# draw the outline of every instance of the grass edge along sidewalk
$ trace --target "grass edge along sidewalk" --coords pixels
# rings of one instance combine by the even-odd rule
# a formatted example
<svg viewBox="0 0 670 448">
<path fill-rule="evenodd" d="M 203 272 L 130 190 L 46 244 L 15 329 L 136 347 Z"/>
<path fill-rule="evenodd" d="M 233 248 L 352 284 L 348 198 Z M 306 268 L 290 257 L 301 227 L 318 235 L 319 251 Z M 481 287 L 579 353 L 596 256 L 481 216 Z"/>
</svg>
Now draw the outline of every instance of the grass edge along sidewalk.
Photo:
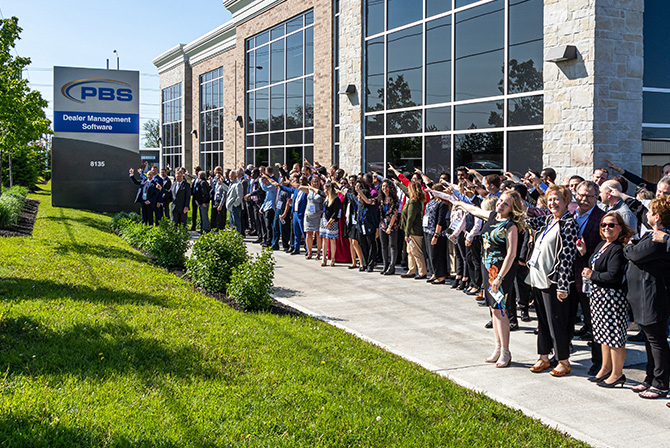
<svg viewBox="0 0 670 448">
<path fill-rule="evenodd" d="M 148 259 L 106 230 L 109 217 L 94 213 L 51 207 L 48 189 L 34 195 L 41 203 L 33 238 L 0 238 L 0 296 L 3 300 L 0 309 L 0 446 L 229 446 L 238 443 L 255 446 L 587 446 L 482 395 L 468 391 L 420 367 L 316 319 L 237 312 L 193 289 L 190 284 L 149 263 Z"/>
</svg>

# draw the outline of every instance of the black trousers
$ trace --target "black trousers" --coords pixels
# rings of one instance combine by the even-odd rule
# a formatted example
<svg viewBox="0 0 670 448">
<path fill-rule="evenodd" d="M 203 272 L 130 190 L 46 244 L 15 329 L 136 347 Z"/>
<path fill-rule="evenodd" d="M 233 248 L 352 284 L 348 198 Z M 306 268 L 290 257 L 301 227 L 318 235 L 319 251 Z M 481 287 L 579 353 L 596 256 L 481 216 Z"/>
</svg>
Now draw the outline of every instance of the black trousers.
<svg viewBox="0 0 670 448">
<path fill-rule="evenodd" d="M 281 238 L 282 244 L 283 249 L 289 249 L 291 245 L 292 233 L 292 207 L 287 214 L 283 224 L 280 223 L 281 231 L 280 229 L 281 234 Z"/>
<path fill-rule="evenodd" d="M 195 197 L 192 195 L 191 207 L 192 217 L 192 223 L 191 230 L 195 232 L 196 228 L 198 220 L 198 212 L 199 208 L 196 203 Z"/>
<path fill-rule="evenodd" d="M 264 236 L 264 220 L 262 215 L 260 212 L 260 205 L 256 203 L 252 203 L 250 208 L 252 215 L 252 219 L 254 222 L 254 228 L 256 232 L 257 237 L 261 242 L 265 241 Z"/>
<path fill-rule="evenodd" d="M 151 206 L 143 202 L 141 203 L 141 207 L 142 223 L 145 224 L 149 224 L 153 225 L 153 210 Z"/>
<path fill-rule="evenodd" d="M 210 217 L 211 215 L 210 221 L 210 225 L 212 230 L 216 229 L 221 230 L 225 229 L 226 223 L 227 211 L 225 207 L 218 211 L 218 206 L 212 205 L 211 210 Z"/>
<path fill-rule="evenodd" d="M 547 289 L 540 289 L 534 288 L 536 295 L 536 305 L 535 307 L 538 319 L 538 343 L 537 341 L 538 354 L 543 355 L 548 355 L 553 347 L 558 360 L 568 359 L 570 355 L 570 343 L 571 339 L 570 320 L 570 310 L 569 297 L 561 302 L 557 298 L 557 292 L 556 285 L 552 285 Z"/>
<path fill-rule="evenodd" d="M 394 230 L 389 234 L 380 228 L 380 241 L 382 257 L 384 265 L 383 271 L 386 272 L 395 273 L 395 262 L 397 254 L 397 234 L 398 230 Z"/>
<path fill-rule="evenodd" d="M 164 217 L 168 220 L 170 220 L 170 209 L 171 201 L 166 201 L 168 202 L 163 202 L 160 208 L 161 216 L 161 218 Z"/>
<path fill-rule="evenodd" d="M 175 209 L 172 213 L 172 222 L 176 225 L 181 225 L 185 227 L 186 227 L 187 223 L 187 213 L 183 213 L 183 209 L 179 210 Z"/>
<path fill-rule="evenodd" d="M 527 314 L 529 310 L 531 287 L 525 281 L 529 273 L 529 268 L 525 265 L 517 265 L 517 269 L 514 283 L 515 283 L 514 293 L 517 301 L 518 299 L 518 306 L 522 313 L 523 314 Z"/>
<path fill-rule="evenodd" d="M 667 339 L 667 320 L 663 320 L 654 324 L 646 325 L 640 325 L 645 337 L 645 345 L 647 356 L 646 376 L 644 381 L 654 387 L 665 391 L 669 389 L 670 369 L 670 350 Z"/>
<path fill-rule="evenodd" d="M 580 290 L 578 290 L 575 283 L 572 283 L 569 298 L 571 302 L 570 316 L 571 322 L 570 320 L 571 340 L 574 335 L 574 328 L 578 307 L 581 304 L 584 317 L 584 324 L 588 331 L 592 332 L 591 315 L 589 297 Z M 602 353 L 601 344 L 593 343 L 592 348 L 591 357 L 592 363 L 598 365 L 602 364 Z"/>
<path fill-rule="evenodd" d="M 268 246 L 272 246 L 273 234 L 273 226 L 275 214 L 275 210 L 270 208 L 262 213 L 263 221 L 263 244 Z"/>
<path fill-rule="evenodd" d="M 466 246 L 466 261 L 470 282 L 471 285 L 477 288 L 482 288 L 482 270 L 481 266 L 482 237 L 478 236 L 474 237 L 470 246 Z"/>
<path fill-rule="evenodd" d="M 432 257 L 431 263 L 433 267 L 434 276 L 437 278 L 445 278 L 449 275 L 448 254 L 448 249 L 447 245 L 448 237 L 444 236 L 439 236 L 435 245 L 432 245 L 432 240 L 426 241 L 426 247 L 431 246 L 430 250 Z"/>
<path fill-rule="evenodd" d="M 373 267 L 376 262 L 377 254 L 377 247 L 375 239 L 375 233 L 371 232 L 364 235 L 360 233 L 360 238 L 359 243 L 361 247 L 363 253 L 364 261 L 364 266 L 368 268 Z"/>
<path fill-rule="evenodd" d="M 424 251 L 424 257 L 426 261 L 426 266 L 428 274 L 434 275 L 434 269 L 432 260 L 433 256 L 433 247 L 429 244 L 424 244 L 425 253 Z M 430 243 L 432 239 L 433 233 L 429 233 L 424 230 L 424 236 L 423 241 Z"/>
<path fill-rule="evenodd" d="M 464 233 L 461 233 L 456 239 L 454 243 L 456 263 L 456 275 L 463 277 L 468 277 L 468 272 L 466 262 L 466 253 L 465 238 Z"/>
</svg>

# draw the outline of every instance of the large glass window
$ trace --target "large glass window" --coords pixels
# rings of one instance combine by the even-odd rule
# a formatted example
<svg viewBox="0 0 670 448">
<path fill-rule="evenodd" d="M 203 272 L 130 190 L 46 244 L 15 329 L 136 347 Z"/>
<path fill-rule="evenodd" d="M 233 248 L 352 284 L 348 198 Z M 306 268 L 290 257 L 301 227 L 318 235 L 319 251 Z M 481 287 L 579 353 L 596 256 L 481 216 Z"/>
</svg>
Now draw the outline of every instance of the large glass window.
<svg viewBox="0 0 670 448">
<path fill-rule="evenodd" d="M 200 152 L 200 166 L 205 170 L 211 170 L 217 166 L 223 166 L 223 68 L 218 68 L 199 76 L 200 113 L 199 115 L 200 123 L 198 136 Z"/>
<path fill-rule="evenodd" d="M 247 40 L 246 44 L 248 61 L 255 60 L 255 66 L 247 68 L 246 91 L 246 100 L 248 117 L 246 129 L 246 162 L 257 166 L 278 163 L 297 163 L 312 152 L 313 115 L 313 12 L 309 11 L 274 27 Z M 305 145 L 309 142 L 309 149 Z"/>
<path fill-rule="evenodd" d="M 183 161 L 182 156 L 182 84 L 176 84 L 176 85 L 163 89 L 161 93 L 162 101 L 161 115 L 162 131 L 161 143 L 162 151 L 162 166 L 174 169 L 181 166 Z"/>
<path fill-rule="evenodd" d="M 643 116 L 643 123 L 642 136 L 643 140 L 666 140 L 666 145 L 670 138 L 670 87 L 670 46 L 668 46 L 667 29 L 667 24 L 670 19 L 670 6 L 667 2 L 646 0 L 643 19 L 644 35 Z"/>
<path fill-rule="evenodd" d="M 541 168 L 541 140 L 543 117 L 542 51 L 543 47 L 543 0 L 461 0 L 451 1 L 429 0 L 366 0 L 364 53 L 365 167 L 385 166 L 388 161 L 403 167 L 422 166 L 423 170 L 435 177 L 464 163 L 486 173 L 524 165 L 523 170 Z"/>
</svg>

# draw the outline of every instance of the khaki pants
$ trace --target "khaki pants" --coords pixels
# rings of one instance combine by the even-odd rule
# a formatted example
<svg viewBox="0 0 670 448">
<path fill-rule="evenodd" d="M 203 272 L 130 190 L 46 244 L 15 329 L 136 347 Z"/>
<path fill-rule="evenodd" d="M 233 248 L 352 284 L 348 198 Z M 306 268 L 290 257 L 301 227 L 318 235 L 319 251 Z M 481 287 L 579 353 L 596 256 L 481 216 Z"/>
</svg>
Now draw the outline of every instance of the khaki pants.
<svg viewBox="0 0 670 448">
<path fill-rule="evenodd" d="M 422 236 L 411 235 L 409 243 L 407 244 L 408 260 L 408 274 L 415 274 L 419 276 L 426 276 L 426 266 L 422 248 Z"/>
</svg>

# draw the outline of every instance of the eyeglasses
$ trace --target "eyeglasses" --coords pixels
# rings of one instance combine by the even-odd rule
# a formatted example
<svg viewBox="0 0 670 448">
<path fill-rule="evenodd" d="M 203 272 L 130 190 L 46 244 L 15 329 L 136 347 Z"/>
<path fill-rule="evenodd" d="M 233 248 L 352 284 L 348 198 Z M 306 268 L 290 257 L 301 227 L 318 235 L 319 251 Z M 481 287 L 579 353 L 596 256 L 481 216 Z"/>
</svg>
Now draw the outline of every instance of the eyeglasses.
<svg viewBox="0 0 670 448">
<path fill-rule="evenodd" d="M 600 223 L 600 227 L 604 229 L 607 228 L 613 229 L 619 225 L 618 223 L 606 223 L 602 222 L 604 223 Z"/>
</svg>

